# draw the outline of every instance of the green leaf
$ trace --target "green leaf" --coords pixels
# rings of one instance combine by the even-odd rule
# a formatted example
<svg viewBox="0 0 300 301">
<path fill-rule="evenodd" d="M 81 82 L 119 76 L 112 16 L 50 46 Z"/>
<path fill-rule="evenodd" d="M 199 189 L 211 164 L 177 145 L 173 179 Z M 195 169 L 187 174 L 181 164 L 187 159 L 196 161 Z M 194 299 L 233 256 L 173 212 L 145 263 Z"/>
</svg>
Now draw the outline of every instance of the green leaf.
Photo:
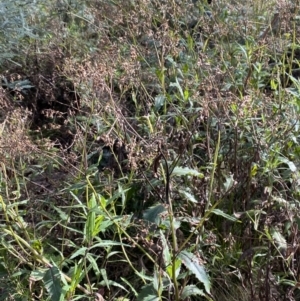
<svg viewBox="0 0 300 301">
<path fill-rule="evenodd" d="M 42 280 L 47 270 L 48 269 L 37 269 L 35 270 L 30 273 L 30 277 L 31 277 L 33 281 L 38 281 Z"/>
<path fill-rule="evenodd" d="M 59 208 L 53 205 L 52 208 L 58 213 L 61 220 L 63 221 L 67 221 L 69 219 L 69 215 L 67 214 Z"/>
<path fill-rule="evenodd" d="M 195 195 L 193 195 L 187 191 L 183 190 L 180 189 L 179 192 L 184 198 L 193 203 L 197 203 L 197 201 L 194 196 Z"/>
<path fill-rule="evenodd" d="M 180 259 L 177 258 L 173 264 L 175 264 L 175 272 L 176 278 L 179 276 L 181 267 L 181 263 L 182 263 Z M 172 278 L 173 271 L 172 266 L 173 265 L 169 265 L 166 267 L 166 271 L 170 278 Z"/>
<path fill-rule="evenodd" d="M 233 216 L 227 214 L 222 211 L 223 210 L 217 209 L 213 209 L 212 212 L 217 215 L 221 216 L 231 221 L 235 222 L 239 221 L 238 219 Z"/>
<path fill-rule="evenodd" d="M 182 89 L 180 85 L 177 76 L 176 78 L 176 82 L 171 82 L 169 86 L 172 87 L 176 87 L 178 90 L 182 99 L 184 100 L 184 94 Z"/>
<path fill-rule="evenodd" d="M 154 106 L 156 111 L 158 111 L 163 107 L 166 100 L 166 97 L 164 95 L 160 94 L 161 95 L 156 96 L 154 100 L 155 100 Z"/>
<path fill-rule="evenodd" d="M 257 165 L 257 164 L 253 162 L 251 165 L 251 167 L 250 176 L 253 177 L 257 174 L 257 168 L 258 170 Z"/>
<path fill-rule="evenodd" d="M 84 276 L 85 274 L 85 272 L 83 268 L 84 262 L 82 259 L 81 261 L 78 265 L 76 261 L 73 267 L 72 267 L 70 272 L 68 272 L 72 275 L 71 278 L 71 282 L 69 286 L 68 292 L 71 293 L 75 291 L 76 287 L 80 282 Z"/>
<path fill-rule="evenodd" d="M 61 274 L 59 269 L 55 266 L 54 266 L 46 270 L 44 275 L 43 280 L 46 289 L 49 295 L 51 300 L 56 301 L 62 300 L 62 287 L 60 279 L 61 279 Z"/>
<path fill-rule="evenodd" d="M 286 240 L 282 234 L 278 231 L 273 228 L 271 230 L 271 234 L 274 241 L 274 242 L 277 246 L 280 251 L 283 251 L 287 249 L 287 244 Z"/>
<path fill-rule="evenodd" d="M 172 260 L 172 254 L 170 252 L 168 244 L 164 234 L 160 229 L 160 237 L 162 245 L 162 254 L 164 262 L 164 265 L 168 267 L 171 264 Z"/>
<path fill-rule="evenodd" d="M 6 269 L 2 263 L 0 263 L 0 278 L 8 277 L 9 275 L 9 271 Z"/>
<path fill-rule="evenodd" d="M 160 229 L 160 235 L 162 246 L 162 250 L 163 250 L 162 254 L 163 258 L 164 266 L 166 266 L 166 271 L 170 278 L 172 278 L 173 269 L 172 268 L 172 264 L 175 264 L 175 269 L 176 279 L 179 275 L 181 266 L 181 260 L 178 258 L 177 257 L 174 263 L 172 263 L 172 255 L 169 248 L 168 243 L 163 232 Z"/>
<path fill-rule="evenodd" d="M 125 282 L 126 285 L 127 283 L 127 287 L 128 285 L 133 293 L 134 293 L 135 297 L 139 296 L 138 295 L 138 294 L 134 287 L 133 288 L 133 284 L 129 281 L 122 277 L 121 276 L 121 280 Z"/>
<path fill-rule="evenodd" d="M 124 286 L 117 282 L 110 280 L 104 280 L 100 282 L 99 285 L 102 286 L 108 285 L 108 287 L 112 286 L 117 287 L 123 290 L 128 293 L 128 291 Z"/>
<path fill-rule="evenodd" d="M 189 98 L 189 91 L 188 90 L 184 90 L 184 99 L 186 102 Z"/>
<path fill-rule="evenodd" d="M 143 214 L 143 219 L 148 221 L 152 223 L 159 224 L 160 222 L 160 218 L 159 214 L 166 211 L 166 209 L 163 205 L 159 204 L 159 205 L 152 207 L 148 208 Z"/>
<path fill-rule="evenodd" d="M 233 186 L 235 183 L 234 179 L 232 174 L 231 174 L 227 176 L 226 175 L 226 180 L 223 185 L 225 190 L 225 192 L 229 191 Z"/>
<path fill-rule="evenodd" d="M 71 259 L 73 259 L 80 255 L 83 256 L 85 256 L 87 249 L 86 247 L 83 247 L 81 248 L 74 253 L 70 258 Z"/>
<path fill-rule="evenodd" d="M 88 213 L 86 222 L 84 230 L 85 236 L 85 240 L 89 243 L 93 242 L 92 241 L 92 240 L 97 233 L 97 229 L 95 229 L 95 225 L 96 213 L 94 209 L 96 208 L 97 204 L 95 195 L 93 193 L 90 200 L 89 199 L 88 206 L 89 211 Z"/>
<path fill-rule="evenodd" d="M 192 296 L 198 295 L 205 296 L 205 293 L 195 285 L 186 285 L 182 291 L 181 296 L 181 298 L 179 299 L 184 300 L 189 297 Z"/>
<path fill-rule="evenodd" d="M 191 176 L 195 176 L 200 178 L 204 178 L 204 175 L 196 170 L 195 169 L 191 169 L 187 167 L 178 167 L 176 166 L 173 170 L 171 175 L 174 176 L 187 176 L 187 175 Z"/>
<path fill-rule="evenodd" d="M 161 299 L 158 295 L 152 283 L 148 284 L 149 285 L 144 286 L 140 292 L 137 297 L 137 301 L 160 301 Z"/>
<path fill-rule="evenodd" d="M 90 250 L 97 247 L 103 247 L 118 246 L 123 245 L 121 246 L 131 247 L 130 245 L 122 243 L 109 240 L 102 240 L 98 237 L 96 237 L 96 240 L 98 240 L 101 242 L 94 244 L 93 245 L 93 246 L 88 249 Z"/>
<path fill-rule="evenodd" d="M 182 261 L 182 262 L 188 269 L 190 271 L 194 274 L 199 281 L 203 283 L 204 286 L 207 293 L 210 293 L 210 289 L 211 285 L 209 278 L 202 264 L 199 263 L 199 259 L 191 253 L 187 251 L 184 250 L 178 254 L 178 256 Z"/>
<path fill-rule="evenodd" d="M 100 272 L 106 287 L 110 290 L 109 282 L 106 271 L 105 269 L 101 269 Z"/>
</svg>

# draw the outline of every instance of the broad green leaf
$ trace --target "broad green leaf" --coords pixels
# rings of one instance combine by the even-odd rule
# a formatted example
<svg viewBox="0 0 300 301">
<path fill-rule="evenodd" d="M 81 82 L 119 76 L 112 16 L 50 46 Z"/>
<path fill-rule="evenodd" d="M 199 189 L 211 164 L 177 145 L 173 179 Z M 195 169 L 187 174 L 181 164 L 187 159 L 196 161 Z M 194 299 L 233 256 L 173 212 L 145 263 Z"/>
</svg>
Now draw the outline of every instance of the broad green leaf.
<svg viewBox="0 0 300 301">
<path fill-rule="evenodd" d="M 158 295 L 154 288 L 152 283 L 150 283 L 142 288 L 142 289 L 139 293 L 137 297 L 137 301 L 160 301 L 161 299 Z"/>
<path fill-rule="evenodd" d="M 187 175 L 191 176 L 195 176 L 200 178 L 204 178 L 204 175 L 196 170 L 195 169 L 191 169 L 187 167 L 175 167 L 173 170 L 171 175 L 174 176 L 187 176 Z"/>
<path fill-rule="evenodd" d="M 31 277 L 33 281 L 38 281 L 42 280 L 47 270 L 48 269 L 37 269 L 35 270 L 30 273 L 30 277 Z"/>
<path fill-rule="evenodd" d="M 186 266 L 188 270 L 192 272 L 200 282 L 202 282 L 204 286 L 207 293 L 210 293 L 210 289 L 211 285 L 210 280 L 202 264 L 199 263 L 199 259 L 196 256 L 189 252 L 184 250 L 178 254 L 178 256 L 182 261 L 182 263 Z"/>
<path fill-rule="evenodd" d="M 197 295 L 204 296 L 205 296 L 205 293 L 195 285 L 186 285 L 182 291 L 181 296 L 181 298 L 179 299 L 184 300 L 188 298 L 188 297 Z"/>
<path fill-rule="evenodd" d="M 61 278 L 61 274 L 59 270 L 56 266 L 54 266 L 46 270 L 44 275 L 43 280 L 46 289 L 52 301 L 56 301 L 63 300 L 62 297 L 62 291 Z"/>
<path fill-rule="evenodd" d="M 159 205 L 154 206 L 147 209 L 143 214 L 143 219 L 148 221 L 152 223 L 158 224 L 160 223 L 160 219 L 159 214 L 166 211 L 166 209 L 163 205 L 159 204 Z"/>
<path fill-rule="evenodd" d="M 159 225 L 160 228 L 163 229 L 169 229 L 171 228 L 171 224 L 170 219 L 163 219 Z M 177 219 L 173 219 L 173 226 L 176 231 L 180 226 L 181 224 L 181 221 L 180 220 L 176 218 Z"/>
<path fill-rule="evenodd" d="M 171 264 L 172 260 L 172 254 L 170 252 L 168 244 L 163 232 L 160 229 L 160 235 L 162 246 L 162 254 L 164 262 L 164 265 L 167 267 Z"/>
<path fill-rule="evenodd" d="M 163 107 L 166 100 L 166 97 L 164 95 L 160 94 L 161 95 L 156 96 L 154 100 L 155 101 L 154 104 L 155 110 L 158 111 Z"/>
</svg>

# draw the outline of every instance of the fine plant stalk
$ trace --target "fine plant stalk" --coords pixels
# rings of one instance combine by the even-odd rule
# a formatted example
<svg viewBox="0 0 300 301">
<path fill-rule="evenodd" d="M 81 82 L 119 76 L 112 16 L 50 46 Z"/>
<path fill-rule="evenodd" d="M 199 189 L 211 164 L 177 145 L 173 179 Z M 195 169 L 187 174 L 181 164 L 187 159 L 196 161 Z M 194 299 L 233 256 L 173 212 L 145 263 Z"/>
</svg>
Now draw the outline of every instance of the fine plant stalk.
<svg viewBox="0 0 300 301">
<path fill-rule="evenodd" d="M 220 127 L 218 127 L 218 135 L 216 147 L 214 155 L 214 159 L 212 169 L 210 176 L 210 182 L 208 194 L 208 198 L 207 202 L 205 206 L 205 210 L 209 210 L 208 209 L 211 204 L 212 199 L 213 191 L 214 178 L 216 169 L 218 162 L 218 157 L 220 146 Z"/>
<path fill-rule="evenodd" d="M 172 202 L 170 198 L 170 177 L 171 175 L 169 171 L 168 163 L 165 156 L 163 152 L 161 151 L 162 156 L 165 162 L 166 168 L 166 187 L 165 192 L 166 198 L 166 202 L 169 206 L 169 216 L 171 228 L 172 242 L 172 247 L 173 252 L 172 257 L 172 279 L 174 284 L 175 292 L 175 300 L 177 301 L 181 300 L 179 298 L 179 290 L 178 283 L 176 277 L 176 259 L 178 247 L 177 242 L 176 232 L 174 224 L 174 219 Z"/>
<path fill-rule="evenodd" d="M 124 255 L 128 263 L 132 269 L 136 274 L 137 275 L 139 275 L 139 272 L 136 270 L 128 256 L 125 248 L 124 247 L 122 243 L 121 246 L 121 247 Z M 121 234 L 119 230 L 119 229 L 118 227 L 118 232 L 120 240 L 121 242 Z M 142 278 L 142 280 L 144 283 L 145 285 L 146 283 L 146 282 L 144 278 Z"/>
<path fill-rule="evenodd" d="M 190 234 L 186 240 L 182 243 L 178 249 L 178 250 L 177 254 L 181 252 L 184 248 L 185 246 L 190 240 L 194 234 L 195 233 L 200 229 L 200 235 L 202 234 L 204 226 L 204 222 L 215 208 L 219 205 L 222 200 L 222 198 L 210 205 L 212 205 L 209 210 L 209 208 L 211 201 L 212 197 L 212 193 L 214 180 L 214 176 L 217 164 L 218 155 L 220 146 L 220 127 L 218 130 L 218 138 L 216 148 L 214 155 L 214 161 L 213 166 L 210 177 L 210 182 L 208 198 L 205 209 L 205 213 L 203 217 L 196 227 L 195 228 Z"/>
<path fill-rule="evenodd" d="M 218 127 L 218 135 L 216 147 L 214 155 L 214 159 L 211 172 L 210 175 L 210 182 L 209 186 L 208 197 L 205 207 L 205 213 L 208 210 L 210 205 L 214 205 L 212 202 L 213 189 L 215 173 L 217 166 L 218 162 L 218 157 L 220 146 L 220 124 Z M 200 229 L 200 236 L 202 236 L 204 228 L 204 223 L 203 223 L 201 228 Z"/>
</svg>

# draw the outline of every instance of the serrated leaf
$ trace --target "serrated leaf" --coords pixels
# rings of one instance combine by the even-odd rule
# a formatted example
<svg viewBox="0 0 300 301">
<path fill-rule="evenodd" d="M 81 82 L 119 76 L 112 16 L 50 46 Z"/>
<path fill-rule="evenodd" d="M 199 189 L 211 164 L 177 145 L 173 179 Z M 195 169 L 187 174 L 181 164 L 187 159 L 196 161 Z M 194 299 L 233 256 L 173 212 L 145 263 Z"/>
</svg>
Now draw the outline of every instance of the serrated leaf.
<svg viewBox="0 0 300 301">
<path fill-rule="evenodd" d="M 211 285 L 209 278 L 202 264 L 199 263 L 199 259 L 191 253 L 187 251 L 183 250 L 185 251 L 180 252 L 178 256 L 182 261 L 182 263 L 186 266 L 188 270 L 192 272 L 200 282 L 202 282 L 204 286 L 207 293 L 210 293 L 210 289 Z"/>
<path fill-rule="evenodd" d="M 176 166 L 173 170 L 171 175 L 174 176 L 187 176 L 187 175 L 191 176 L 195 176 L 200 178 L 204 178 L 204 175 L 196 170 L 195 169 L 191 169 L 187 167 L 180 167 Z"/>
<path fill-rule="evenodd" d="M 164 262 L 164 265 L 168 267 L 171 264 L 172 260 L 172 254 L 170 252 L 168 244 L 164 234 L 160 229 L 160 238 L 162 245 L 162 254 Z"/>
<path fill-rule="evenodd" d="M 197 201 L 194 196 L 195 195 L 193 195 L 190 193 L 184 190 L 179 190 L 179 192 L 184 198 L 193 203 L 197 203 Z"/>
<path fill-rule="evenodd" d="M 189 297 L 192 296 L 198 295 L 205 296 L 205 293 L 195 285 L 186 285 L 182 291 L 181 296 L 181 298 L 179 299 L 184 300 Z"/>
</svg>

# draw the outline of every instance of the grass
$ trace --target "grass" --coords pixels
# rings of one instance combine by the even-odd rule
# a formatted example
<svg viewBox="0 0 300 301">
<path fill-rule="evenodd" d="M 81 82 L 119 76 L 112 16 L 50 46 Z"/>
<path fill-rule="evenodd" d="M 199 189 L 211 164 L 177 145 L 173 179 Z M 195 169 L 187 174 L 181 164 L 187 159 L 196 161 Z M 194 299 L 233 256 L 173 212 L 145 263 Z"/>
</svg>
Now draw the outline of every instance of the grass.
<svg viewBox="0 0 300 301">
<path fill-rule="evenodd" d="M 37 1 L 33 10 L 7 2 L 5 12 L 0 17 L 6 27 L 0 30 L 1 63 L 0 118 L 0 237 L 0 300 L 273 300 L 298 300 L 299 150 L 299 34 L 298 29 L 299 9 L 293 3 L 268 1 L 229 2 L 157 1 L 83 1 L 63 3 Z"/>
</svg>

